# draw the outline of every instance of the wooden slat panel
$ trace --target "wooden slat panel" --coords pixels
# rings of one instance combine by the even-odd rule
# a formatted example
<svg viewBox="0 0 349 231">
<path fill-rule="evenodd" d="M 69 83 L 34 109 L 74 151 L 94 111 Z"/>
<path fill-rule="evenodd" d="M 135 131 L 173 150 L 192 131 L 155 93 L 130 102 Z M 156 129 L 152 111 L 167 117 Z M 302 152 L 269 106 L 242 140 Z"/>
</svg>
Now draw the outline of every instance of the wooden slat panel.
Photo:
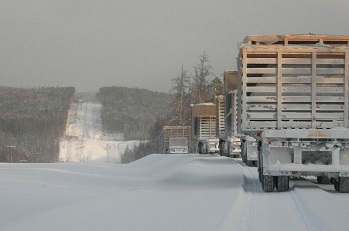
<svg viewBox="0 0 349 231">
<path fill-rule="evenodd" d="M 311 111 L 311 104 L 284 104 L 286 103 L 282 104 L 282 111 Z M 248 111 L 276 111 L 276 105 L 274 104 L 250 104 L 246 107 Z M 319 111 L 344 111 L 344 105 L 337 105 L 329 104 L 331 105 L 325 104 L 317 104 L 316 106 L 316 110 Z"/>
<path fill-rule="evenodd" d="M 270 128 L 272 129 L 276 127 L 276 121 L 263 121 L 265 122 L 259 121 L 248 121 L 246 131 L 254 131 L 262 129 Z M 309 121 L 282 121 L 282 128 L 288 129 L 293 127 L 298 128 L 310 128 L 311 126 L 311 122 Z M 321 122 L 316 122 L 316 128 L 328 128 L 339 127 L 344 125 L 343 121 L 323 122 L 319 121 Z"/>
<path fill-rule="evenodd" d="M 316 98 L 318 103 L 319 102 L 333 102 L 337 103 L 340 102 L 344 102 L 344 98 L 343 97 L 335 96 L 317 96 Z"/>
<path fill-rule="evenodd" d="M 281 112 L 282 108 L 281 104 L 282 104 L 281 100 L 282 92 L 282 76 L 283 72 L 282 65 L 283 65 L 282 54 L 280 50 L 278 53 L 278 71 L 277 88 L 277 128 L 280 129 L 281 129 Z"/>
<path fill-rule="evenodd" d="M 311 58 L 283 58 L 282 61 L 283 64 L 303 64 L 301 65 L 306 64 L 311 64 Z"/>
<path fill-rule="evenodd" d="M 344 73 L 344 69 L 342 68 L 317 68 L 316 73 L 320 75 L 328 75 L 326 74 L 333 75 L 343 75 Z"/>
<path fill-rule="evenodd" d="M 248 77 L 247 79 L 247 83 L 276 83 L 276 77 L 265 77 L 261 76 L 263 77 Z"/>
<path fill-rule="evenodd" d="M 317 58 L 316 64 L 329 64 L 336 65 L 340 65 L 345 63 L 344 59 L 323 59 L 319 58 L 318 60 Z"/>
<path fill-rule="evenodd" d="M 247 103 L 258 102 L 263 103 L 276 102 L 276 96 L 251 96 L 247 97 Z M 283 102 L 298 103 L 302 103 L 311 102 L 311 97 L 309 96 L 283 96 L 282 98 Z M 343 97 L 335 96 L 316 96 L 317 102 L 344 102 L 344 98 Z"/>
<path fill-rule="evenodd" d="M 349 101 L 349 51 L 346 51 L 345 56 L 345 78 L 344 76 L 345 82 L 345 89 L 344 100 L 344 104 L 345 118 L 344 125 L 347 129 L 349 126 L 349 117 L 348 119 L 349 113 L 349 105 L 348 107 Z M 348 44 L 349 46 L 349 42 L 348 40 Z"/>
<path fill-rule="evenodd" d="M 285 93 L 296 93 L 294 94 L 301 93 L 309 93 L 309 95 L 312 91 L 312 86 L 308 85 L 308 86 L 301 85 L 303 86 L 283 86 L 282 88 L 282 92 Z M 327 94 L 334 93 L 344 93 L 344 87 L 316 87 L 315 85 L 315 92 L 320 94 L 321 93 Z M 270 93 L 276 92 L 276 86 L 256 86 L 254 87 L 247 87 L 247 92 L 251 92 L 260 93 L 262 92 L 265 93 L 269 92 Z"/>
<path fill-rule="evenodd" d="M 258 86 L 254 87 L 248 87 L 246 88 L 246 92 L 276 92 L 276 86 Z"/>
<path fill-rule="evenodd" d="M 275 58 L 247 58 L 247 63 L 250 64 L 275 64 L 277 63 L 277 59 Z"/>
<path fill-rule="evenodd" d="M 272 120 L 276 119 L 277 113 L 275 112 L 248 112 L 246 117 L 250 120 Z M 313 117 L 311 112 L 286 112 L 284 111 L 280 114 L 282 114 L 281 118 L 284 119 L 292 119 L 297 120 L 299 119 L 312 120 Z M 342 120 L 345 114 L 341 113 L 337 113 L 333 112 L 329 113 L 317 112 L 316 115 L 316 120 L 330 119 L 337 120 Z"/>
<path fill-rule="evenodd" d="M 247 74 L 276 74 L 276 68 L 247 68 Z"/>
<path fill-rule="evenodd" d="M 320 76 L 318 76 L 316 77 L 316 81 L 319 85 L 319 83 L 337 83 L 342 84 L 344 83 L 344 79 L 343 77 L 341 78 L 328 78 Z"/>
<path fill-rule="evenodd" d="M 288 83 L 292 83 L 296 84 L 298 83 L 302 84 L 311 83 L 312 81 L 312 77 L 310 76 L 295 76 L 293 77 L 282 77 L 282 82 L 288 84 Z M 247 83 L 276 83 L 276 77 L 265 77 L 261 76 L 263 77 L 248 77 L 247 79 Z M 316 76 L 316 82 L 319 83 L 344 83 L 344 78 L 342 77 L 335 77 L 337 78 L 332 77 Z"/>
</svg>

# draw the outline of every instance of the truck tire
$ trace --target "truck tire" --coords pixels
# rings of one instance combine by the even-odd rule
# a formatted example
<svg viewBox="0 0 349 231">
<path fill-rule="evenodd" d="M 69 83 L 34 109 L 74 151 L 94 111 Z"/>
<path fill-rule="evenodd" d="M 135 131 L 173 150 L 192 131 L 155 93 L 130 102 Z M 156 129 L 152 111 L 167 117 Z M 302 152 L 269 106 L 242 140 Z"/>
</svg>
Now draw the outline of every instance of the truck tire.
<svg viewBox="0 0 349 231">
<path fill-rule="evenodd" d="M 198 152 L 199 154 L 203 154 L 203 146 L 201 142 L 199 142 L 198 145 Z"/>
<path fill-rule="evenodd" d="M 224 141 L 220 141 L 219 144 L 219 152 L 220 156 L 225 156 L 224 149 L 225 142 Z"/>
<path fill-rule="evenodd" d="M 325 176 L 317 176 L 317 182 L 320 184 L 330 184 L 330 180 L 329 177 Z"/>
<path fill-rule="evenodd" d="M 334 185 L 335 190 L 339 192 L 345 193 L 349 193 L 349 177 L 339 177 L 339 178 L 335 180 Z"/>
<path fill-rule="evenodd" d="M 277 176 L 276 179 L 276 188 L 278 192 L 284 192 L 289 190 L 289 176 Z"/>
<path fill-rule="evenodd" d="M 267 175 L 263 175 L 262 178 L 262 187 L 264 192 L 273 192 L 274 190 L 274 177 L 272 176 Z"/>
<path fill-rule="evenodd" d="M 262 182 L 262 178 L 263 168 L 262 167 L 258 167 L 258 171 L 259 181 Z"/>
</svg>

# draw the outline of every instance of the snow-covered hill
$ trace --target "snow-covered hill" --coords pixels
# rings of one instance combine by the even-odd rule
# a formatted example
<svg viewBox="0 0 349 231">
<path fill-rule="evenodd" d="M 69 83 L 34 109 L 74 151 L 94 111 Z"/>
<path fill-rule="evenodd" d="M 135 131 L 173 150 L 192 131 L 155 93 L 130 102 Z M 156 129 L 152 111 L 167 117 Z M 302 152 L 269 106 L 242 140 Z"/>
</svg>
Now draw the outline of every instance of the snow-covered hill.
<svg viewBox="0 0 349 231">
<path fill-rule="evenodd" d="M 182 230 L 320 230 L 349 230 L 349 194 L 336 193 L 331 187 L 320 187 L 316 184 L 305 180 L 291 181 L 291 191 L 283 193 L 263 193 L 259 183 L 256 168 L 245 166 L 241 161 L 217 156 L 202 156 L 194 154 L 180 155 L 154 154 L 127 165 L 99 163 L 15 164 L 0 164 L 0 183 L 1 191 L 0 230 L 34 230 L 143 230 Z"/>
</svg>

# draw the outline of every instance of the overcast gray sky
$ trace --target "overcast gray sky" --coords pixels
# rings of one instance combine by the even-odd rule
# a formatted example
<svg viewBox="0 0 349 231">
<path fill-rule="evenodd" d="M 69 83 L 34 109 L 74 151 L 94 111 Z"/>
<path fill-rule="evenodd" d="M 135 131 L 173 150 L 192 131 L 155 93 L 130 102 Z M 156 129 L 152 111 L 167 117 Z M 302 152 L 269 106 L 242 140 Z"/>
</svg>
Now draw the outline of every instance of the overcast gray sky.
<svg viewBox="0 0 349 231">
<path fill-rule="evenodd" d="M 215 74 L 220 75 L 226 68 L 235 68 L 235 62 L 238 50 L 236 44 L 249 34 L 287 34 L 312 33 L 349 35 L 349 0 L 181 0 L 0 0 L 0 85 L 26 87 L 53 86 L 74 86 L 79 91 L 97 91 L 100 86 L 122 86 L 144 88 L 156 91 L 168 92 L 171 84 L 170 80 L 178 75 L 182 65 L 192 74 L 192 67 L 198 62 L 198 56 L 205 51 L 208 55 Z"/>
</svg>

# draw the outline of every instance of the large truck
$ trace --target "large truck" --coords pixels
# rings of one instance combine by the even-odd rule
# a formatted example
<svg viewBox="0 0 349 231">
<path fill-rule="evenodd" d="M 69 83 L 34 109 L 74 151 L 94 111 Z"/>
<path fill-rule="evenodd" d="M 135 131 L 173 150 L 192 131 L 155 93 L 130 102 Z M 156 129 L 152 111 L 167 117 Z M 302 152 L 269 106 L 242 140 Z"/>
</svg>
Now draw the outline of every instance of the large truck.
<svg viewBox="0 0 349 231">
<path fill-rule="evenodd" d="M 224 73 L 224 86 L 223 90 L 224 95 L 216 96 L 216 126 L 217 136 L 219 139 L 219 143 L 220 155 L 224 156 L 235 157 L 241 157 L 241 134 L 237 134 L 236 124 L 237 120 L 236 119 L 236 107 L 234 110 L 234 100 L 232 96 L 234 89 L 236 92 L 237 86 L 237 71 L 227 70 Z"/>
<path fill-rule="evenodd" d="M 289 177 L 316 176 L 320 183 L 332 179 L 336 191 L 349 193 L 349 36 L 323 35 L 305 34 L 303 35 L 265 35 L 248 36 L 240 48 L 238 60 L 239 83 L 238 92 L 238 132 L 249 135 L 258 140 L 258 171 L 264 192 L 281 191 L 289 191 Z"/>
<path fill-rule="evenodd" d="M 192 113 L 192 138 L 195 151 L 201 154 L 206 154 L 210 153 L 211 154 L 219 152 L 219 140 L 216 136 L 216 119 L 215 104 L 211 103 L 202 103 L 196 104 L 191 105 Z"/>
<path fill-rule="evenodd" d="M 189 151 L 189 147 L 190 135 L 191 131 L 190 126 L 164 126 L 163 131 L 163 140 L 165 151 L 165 153 L 170 154 L 184 153 L 188 153 Z"/>
</svg>

